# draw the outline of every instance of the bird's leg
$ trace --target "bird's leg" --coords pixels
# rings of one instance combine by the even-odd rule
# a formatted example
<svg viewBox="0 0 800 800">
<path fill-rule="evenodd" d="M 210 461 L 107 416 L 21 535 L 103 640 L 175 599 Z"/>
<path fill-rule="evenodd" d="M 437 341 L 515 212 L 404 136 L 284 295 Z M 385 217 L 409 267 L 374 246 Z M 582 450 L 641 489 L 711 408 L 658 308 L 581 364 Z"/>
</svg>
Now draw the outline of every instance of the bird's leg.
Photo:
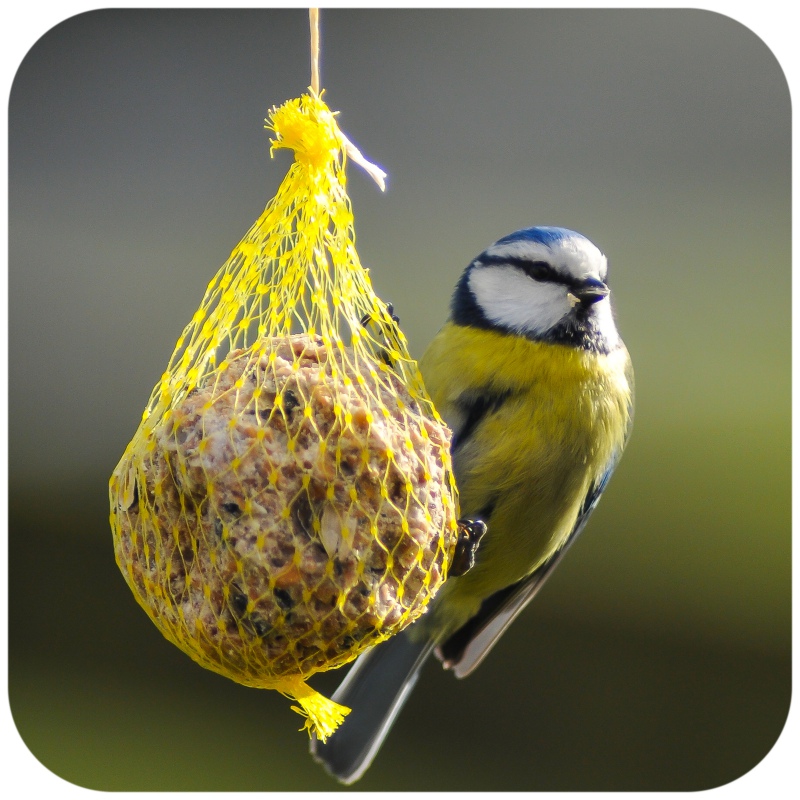
<svg viewBox="0 0 800 800">
<path fill-rule="evenodd" d="M 380 330 L 387 344 L 392 340 L 396 341 L 396 329 L 399 324 L 399 318 L 394 312 L 394 305 L 390 302 L 386 304 L 386 311 L 393 324 L 393 327 L 385 324 L 380 326 Z M 394 367 L 394 363 L 386 349 L 381 348 L 376 355 L 389 367 Z M 367 313 L 360 320 L 361 326 L 365 328 L 377 320 L 373 314 Z"/>
<path fill-rule="evenodd" d="M 457 522 L 458 528 L 458 536 L 453 560 L 448 573 L 450 577 L 458 577 L 464 574 L 474 566 L 476 553 L 480 542 L 487 531 L 487 524 L 481 519 L 462 519 Z"/>
</svg>

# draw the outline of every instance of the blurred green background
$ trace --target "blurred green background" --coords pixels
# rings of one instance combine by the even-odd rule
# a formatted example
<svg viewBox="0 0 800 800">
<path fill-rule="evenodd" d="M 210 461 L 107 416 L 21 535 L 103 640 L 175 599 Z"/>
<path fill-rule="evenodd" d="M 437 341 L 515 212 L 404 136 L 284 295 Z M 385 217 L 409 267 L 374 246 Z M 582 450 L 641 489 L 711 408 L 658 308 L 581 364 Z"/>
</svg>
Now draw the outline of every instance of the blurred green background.
<svg viewBox="0 0 800 800">
<path fill-rule="evenodd" d="M 729 782 L 756 766 L 780 735 L 790 701 L 790 98 L 781 68 L 762 41 L 731 18 L 696 10 L 323 11 L 323 86 L 345 132 L 390 174 L 385 197 L 356 167 L 349 170 L 359 249 L 381 297 L 393 302 L 417 357 L 444 319 L 452 287 L 464 266 L 490 242 L 522 226 L 550 223 L 578 229 L 608 254 L 620 328 L 635 361 L 638 418 L 629 449 L 587 531 L 543 591 L 474 675 L 460 682 L 431 663 L 377 760 L 355 790 L 700 790 Z M 298 717 L 278 694 L 247 689 L 200 668 L 162 638 L 134 601 L 114 564 L 105 485 L 175 344 L 211 277 L 272 195 L 290 163 L 286 152 L 270 161 L 263 119 L 269 107 L 301 93 L 309 83 L 307 15 L 303 10 L 213 11 L 93 11 L 58 24 L 34 45 L 19 68 L 10 99 L 10 704 L 19 732 L 37 759 L 64 779 L 98 790 L 335 790 L 339 786 L 310 761 Z M 343 671 L 312 681 L 330 691 Z"/>
</svg>

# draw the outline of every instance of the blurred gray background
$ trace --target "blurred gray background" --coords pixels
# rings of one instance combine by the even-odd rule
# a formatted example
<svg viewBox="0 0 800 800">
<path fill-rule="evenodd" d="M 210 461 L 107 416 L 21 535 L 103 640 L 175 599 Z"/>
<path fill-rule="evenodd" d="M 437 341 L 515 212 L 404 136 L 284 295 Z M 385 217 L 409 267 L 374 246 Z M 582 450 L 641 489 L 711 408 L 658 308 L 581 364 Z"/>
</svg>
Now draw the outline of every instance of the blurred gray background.
<svg viewBox="0 0 800 800">
<path fill-rule="evenodd" d="M 443 321 L 453 284 L 468 261 L 492 241 L 522 226 L 551 223 L 581 230 L 607 252 L 620 327 L 637 367 L 637 419 L 631 445 L 586 533 L 542 592 L 474 676 L 460 682 L 431 664 L 379 757 L 356 790 L 700 790 L 729 782 L 757 765 L 781 733 L 790 698 L 790 98 L 781 67 L 761 40 L 729 17 L 693 10 L 340 11 L 322 12 L 322 83 L 346 133 L 390 174 L 385 196 L 354 166 L 349 172 L 360 254 L 381 297 L 392 300 L 417 357 Z M 269 108 L 301 93 L 309 83 L 307 14 L 301 10 L 217 11 L 93 11 L 58 24 L 33 46 L 20 67 L 10 97 L 10 516 L 10 701 L 19 733 L 42 764 L 69 781 L 96 789 L 335 790 L 338 786 L 310 761 L 298 719 L 280 695 L 244 688 L 200 668 L 161 637 L 133 600 L 113 561 L 106 483 L 176 342 L 211 278 L 274 192 L 291 162 L 284 151 L 271 160 L 263 120 Z M 344 674 L 339 670 L 311 682 L 329 691 Z"/>
</svg>

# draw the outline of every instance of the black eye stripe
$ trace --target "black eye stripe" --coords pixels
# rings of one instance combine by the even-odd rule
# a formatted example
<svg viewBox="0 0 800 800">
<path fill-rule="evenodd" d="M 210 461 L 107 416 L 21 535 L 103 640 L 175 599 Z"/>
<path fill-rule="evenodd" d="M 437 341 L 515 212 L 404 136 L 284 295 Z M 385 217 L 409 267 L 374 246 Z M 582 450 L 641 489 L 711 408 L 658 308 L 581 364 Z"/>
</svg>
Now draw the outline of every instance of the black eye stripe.
<svg viewBox="0 0 800 800">
<path fill-rule="evenodd" d="M 532 279 L 542 282 L 549 282 L 572 286 L 576 281 L 561 274 L 546 261 L 531 261 L 523 258 L 492 256 L 485 256 L 480 258 L 480 263 L 485 266 L 496 265 L 500 266 L 511 265 L 521 270 Z"/>
<path fill-rule="evenodd" d="M 566 282 L 556 271 L 551 265 L 546 262 L 529 262 L 521 261 L 514 265 L 521 269 L 530 277 L 538 281 L 559 282 Z"/>
</svg>

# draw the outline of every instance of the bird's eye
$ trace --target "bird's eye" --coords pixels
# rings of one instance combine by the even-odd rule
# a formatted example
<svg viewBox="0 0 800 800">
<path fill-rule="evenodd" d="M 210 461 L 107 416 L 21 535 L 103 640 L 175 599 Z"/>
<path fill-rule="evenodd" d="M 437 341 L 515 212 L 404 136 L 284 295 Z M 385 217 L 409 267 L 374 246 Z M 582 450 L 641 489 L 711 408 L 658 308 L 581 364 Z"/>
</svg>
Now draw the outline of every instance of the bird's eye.
<svg viewBox="0 0 800 800">
<path fill-rule="evenodd" d="M 548 262 L 537 261 L 539 262 L 526 262 L 522 265 L 525 272 L 528 276 L 537 281 L 543 281 L 554 280 L 556 276 L 555 272 Z"/>
</svg>

